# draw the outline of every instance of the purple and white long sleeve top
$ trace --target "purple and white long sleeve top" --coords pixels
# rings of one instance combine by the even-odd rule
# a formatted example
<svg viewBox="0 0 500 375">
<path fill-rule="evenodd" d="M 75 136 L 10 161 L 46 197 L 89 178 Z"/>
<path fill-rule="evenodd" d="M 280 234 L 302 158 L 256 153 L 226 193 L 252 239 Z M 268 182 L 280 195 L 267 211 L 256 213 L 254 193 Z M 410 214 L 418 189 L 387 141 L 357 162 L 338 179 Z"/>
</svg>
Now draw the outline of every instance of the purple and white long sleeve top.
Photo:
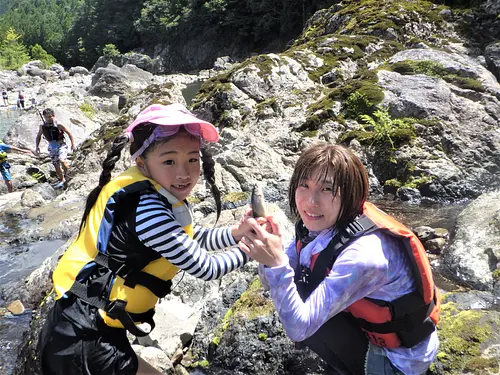
<svg viewBox="0 0 500 375">
<path fill-rule="evenodd" d="M 311 336 L 328 320 L 355 302 L 365 297 L 391 301 L 417 289 L 411 274 L 410 261 L 406 253 L 400 250 L 395 239 L 379 231 L 360 237 L 348 245 L 338 257 L 329 274 L 311 294 L 305 302 L 301 300 L 294 281 L 294 270 L 299 262 L 309 268 L 312 256 L 324 250 L 332 237 L 334 230 L 330 228 L 318 233 L 308 233 L 317 236 L 301 249 L 299 260 L 294 239 L 285 252 L 289 261 L 278 267 L 260 269 L 261 280 L 264 286 L 269 286 L 272 299 L 286 333 L 293 341 L 302 341 Z M 411 348 L 385 349 L 389 359 L 399 370 L 408 375 L 415 375 L 424 373 L 436 356 L 439 345 L 439 339 L 435 330 L 428 338 Z"/>
</svg>

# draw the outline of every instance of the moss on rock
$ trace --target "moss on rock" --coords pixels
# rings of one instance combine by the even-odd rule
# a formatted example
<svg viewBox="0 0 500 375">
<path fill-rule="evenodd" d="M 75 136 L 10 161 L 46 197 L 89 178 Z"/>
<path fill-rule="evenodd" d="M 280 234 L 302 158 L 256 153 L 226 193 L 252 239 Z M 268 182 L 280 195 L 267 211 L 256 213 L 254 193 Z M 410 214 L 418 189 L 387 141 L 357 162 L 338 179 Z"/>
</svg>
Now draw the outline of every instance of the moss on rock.
<svg viewBox="0 0 500 375">
<path fill-rule="evenodd" d="M 248 200 L 249 196 L 248 193 L 244 192 L 229 192 L 223 197 L 223 201 L 227 202 L 231 202 L 233 203 L 238 202 L 244 200 Z"/>
<path fill-rule="evenodd" d="M 498 335 L 498 328 L 500 324 L 500 318 L 496 315 L 490 314 L 486 311 L 472 310 L 466 310 L 460 311 L 454 302 L 449 302 L 441 306 L 441 317 L 438 327 L 438 332 L 441 342 L 436 363 L 431 366 L 431 371 L 440 374 L 455 374 L 459 373 L 486 374 L 486 370 L 494 371 L 498 370 L 498 360 L 495 358 L 485 358 L 481 356 L 485 344 L 489 339 L 494 339 L 493 335 Z"/>
<path fill-rule="evenodd" d="M 457 86 L 461 88 L 473 90 L 480 92 L 486 91 L 481 82 L 476 79 L 468 77 L 464 77 L 454 73 L 450 73 L 448 69 L 438 62 L 431 60 L 404 60 L 391 64 L 387 64 L 383 66 L 383 69 L 397 72 L 403 75 L 422 74 L 443 79 L 447 82 Z"/>
</svg>

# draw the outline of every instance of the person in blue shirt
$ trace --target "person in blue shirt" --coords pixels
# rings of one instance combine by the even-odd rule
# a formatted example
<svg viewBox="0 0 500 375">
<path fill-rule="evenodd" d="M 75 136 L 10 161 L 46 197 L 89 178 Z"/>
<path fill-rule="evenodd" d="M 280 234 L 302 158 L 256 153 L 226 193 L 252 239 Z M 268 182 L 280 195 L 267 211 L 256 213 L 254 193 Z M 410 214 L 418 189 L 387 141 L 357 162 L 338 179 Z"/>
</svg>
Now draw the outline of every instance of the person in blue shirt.
<svg viewBox="0 0 500 375">
<path fill-rule="evenodd" d="M 8 145 L 4 143 L 0 139 L 0 172 L 5 183 L 9 194 L 13 191 L 13 187 L 11 179 L 10 170 L 10 165 L 7 160 L 7 153 L 13 151 L 24 153 L 31 153 L 31 150 L 23 149 Z"/>
</svg>

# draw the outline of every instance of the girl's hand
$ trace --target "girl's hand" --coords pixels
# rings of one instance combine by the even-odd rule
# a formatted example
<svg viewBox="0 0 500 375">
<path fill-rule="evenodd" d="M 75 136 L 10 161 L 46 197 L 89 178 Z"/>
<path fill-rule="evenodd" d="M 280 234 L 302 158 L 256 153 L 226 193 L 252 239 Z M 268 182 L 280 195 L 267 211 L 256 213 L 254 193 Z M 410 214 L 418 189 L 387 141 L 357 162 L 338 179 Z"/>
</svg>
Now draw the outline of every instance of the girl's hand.
<svg viewBox="0 0 500 375">
<path fill-rule="evenodd" d="M 286 256 L 282 248 L 282 238 L 281 229 L 274 220 L 273 216 L 270 216 L 266 218 L 270 226 L 270 232 L 264 228 L 253 218 L 249 218 L 246 220 L 251 228 L 243 237 L 239 243 L 241 250 L 249 256 L 265 266 L 272 267 L 283 265 L 287 260 Z"/>
<path fill-rule="evenodd" d="M 241 239 L 245 234 L 247 232 L 251 230 L 251 226 L 247 223 L 247 219 L 252 217 L 252 210 L 250 209 L 244 214 L 243 215 L 238 224 L 232 227 L 232 235 L 236 242 L 239 242 Z M 262 225 L 267 222 L 266 219 L 262 218 L 258 218 L 257 221 L 260 225 Z"/>
</svg>

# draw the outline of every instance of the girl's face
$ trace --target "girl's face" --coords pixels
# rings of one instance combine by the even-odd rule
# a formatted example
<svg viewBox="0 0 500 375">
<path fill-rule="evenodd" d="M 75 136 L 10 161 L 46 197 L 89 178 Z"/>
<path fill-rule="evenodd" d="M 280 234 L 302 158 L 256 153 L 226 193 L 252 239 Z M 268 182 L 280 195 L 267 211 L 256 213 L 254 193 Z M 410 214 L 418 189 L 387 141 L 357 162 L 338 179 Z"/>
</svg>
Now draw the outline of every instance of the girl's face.
<svg viewBox="0 0 500 375">
<path fill-rule="evenodd" d="M 332 192 L 333 180 L 329 174 L 324 180 L 317 172 L 312 174 L 309 178 L 300 183 L 295 192 L 295 197 L 297 209 L 304 224 L 309 231 L 321 231 L 335 225 L 337 221 L 341 208 L 340 191 L 334 197 Z"/>
<path fill-rule="evenodd" d="M 200 141 L 189 134 L 183 133 L 179 133 L 171 139 L 163 143 L 158 144 L 153 150 L 148 153 L 145 159 L 142 156 L 137 159 L 136 163 L 139 169 L 145 176 L 153 179 L 177 198 L 177 199 L 182 200 L 186 199 L 197 183 L 200 173 Z"/>
</svg>

